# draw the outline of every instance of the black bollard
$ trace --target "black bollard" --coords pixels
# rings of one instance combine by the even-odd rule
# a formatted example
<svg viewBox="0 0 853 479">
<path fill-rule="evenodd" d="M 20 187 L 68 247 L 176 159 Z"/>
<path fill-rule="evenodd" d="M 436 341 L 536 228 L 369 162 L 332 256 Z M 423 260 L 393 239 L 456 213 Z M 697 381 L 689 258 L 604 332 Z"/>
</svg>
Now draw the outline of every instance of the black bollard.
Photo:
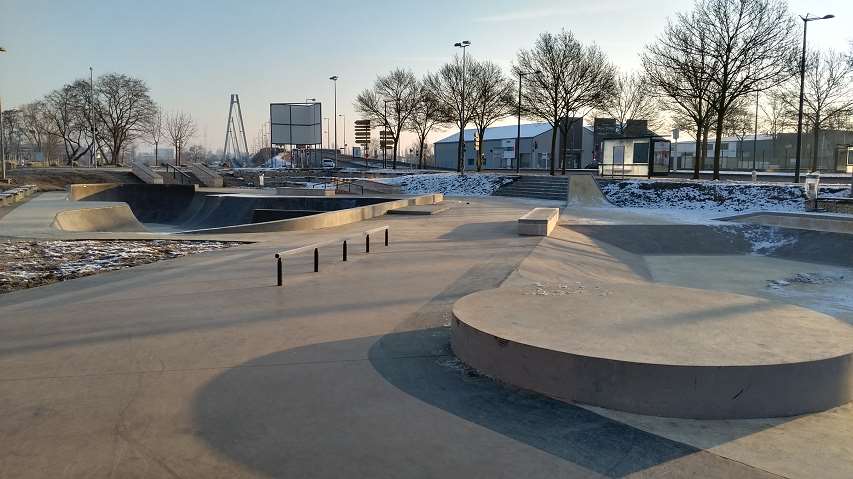
<svg viewBox="0 0 853 479">
<path fill-rule="evenodd" d="M 318 272 L 319 270 L 319 257 L 318 248 L 314 248 L 314 272 Z"/>
<path fill-rule="evenodd" d="M 347 241 L 345 240 L 343 241 L 342 252 L 342 261 L 346 262 L 347 260 Z"/>
<path fill-rule="evenodd" d="M 365 252 L 368 253 L 370 252 L 370 235 L 368 234 L 366 235 Z"/>
<path fill-rule="evenodd" d="M 384 242 L 385 246 L 388 246 L 389 244 L 389 229 L 385 229 L 384 234 Z"/>
<path fill-rule="evenodd" d="M 277 263 L 277 285 L 279 286 L 283 286 L 283 262 L 281 257 L 277 254 L 276 253 Z"/>
</svg>

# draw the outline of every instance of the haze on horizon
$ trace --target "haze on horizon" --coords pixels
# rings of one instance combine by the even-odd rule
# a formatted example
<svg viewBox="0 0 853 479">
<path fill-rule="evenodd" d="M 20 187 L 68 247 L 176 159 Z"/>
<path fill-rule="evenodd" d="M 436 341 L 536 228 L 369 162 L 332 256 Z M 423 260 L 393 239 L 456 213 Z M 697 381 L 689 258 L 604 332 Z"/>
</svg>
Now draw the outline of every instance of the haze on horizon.
<svg viewBox="0 0 853 479">
<path fill-rule="evenodd" d="M 472 41 L 468 54 L 500 63 L 508 72 L 517 51 L 530 46 L 541 32 L 568 29 L 585 43 L 596 42 L 622 71 L 640 67 L 639 52 L 661 32 L 667 17 L 690 7 L 686 2 L 671 0 L 630 1 L 608 0 L 572 5 L 550 1 L 474 1 L 461 3 L 445 0 L 430 2 L 261 1 L 238 5 L 232 2 L 191 0 L 176 2 L 156 0 L 142 4 L 121 0 L 106 4 L 92 0 L 73 2 L 7 0 L 0 10 L 0 45 L 8 51 L 0 56 L 0 98 L 5 109 L 33 101 L 77 78 L 87 78 L 90 65 L 97 74 L 120 72 L 145 80 L 153 98 L 165 111 L 182 110 L 194 116 L 199 128 L 193 142 L 218 151 L 222 149 L 230 93 L 239 93 L 250 145 L 268 116 L 269 102 L 295 102 L 314 97 L 323 104 L 323 117 L 333 117 L 332 75 L 339 75 L 337 113 L 346 117 L 338 125 L 338 144 L 352 143 L 355 95 L 372 84 L 377 75 L 402 66 L 419 75 L 435 70 L 457 52 L 452 43 L 463 40 Z M 789 2 L 793 14 L 834 14 L 837 18 L 809 27 L 809 46 L 847 51 L 853 38 L 853 3 L 846 1 L 809 2 L 798 0 Z"/>
</svg>

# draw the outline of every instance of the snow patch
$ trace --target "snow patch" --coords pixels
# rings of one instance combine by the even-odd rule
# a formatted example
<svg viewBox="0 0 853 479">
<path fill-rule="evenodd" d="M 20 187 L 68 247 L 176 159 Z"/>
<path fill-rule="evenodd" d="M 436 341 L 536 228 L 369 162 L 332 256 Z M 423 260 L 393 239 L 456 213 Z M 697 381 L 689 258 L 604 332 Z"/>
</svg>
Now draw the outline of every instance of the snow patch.
<svg viewBox="0 0 853 479">
<path fill-rule="evenodd" d="M 435 174 L 427 174 L 405 175 L 398 180 L 403 194 L 418 194 L 441 193 L 447 196 L 489 196 L 500 187 L 513 181 L 512 177 L 494 174 L 477 174 L 471 173 L 463 175 L 456 173 L 439 173 Z"/>
</svg>

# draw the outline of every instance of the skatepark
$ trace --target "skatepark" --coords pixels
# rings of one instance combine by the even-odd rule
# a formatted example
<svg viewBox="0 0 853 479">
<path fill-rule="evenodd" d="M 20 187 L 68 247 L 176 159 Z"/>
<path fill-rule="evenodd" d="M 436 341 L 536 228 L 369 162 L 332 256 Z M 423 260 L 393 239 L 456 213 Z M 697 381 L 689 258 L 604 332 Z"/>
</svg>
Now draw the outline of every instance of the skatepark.
<svg viewBox="0 0 853 479">
<path fill-rule="evenodd" d="M 247 242 L 237 247 L 124 269 L 0 296 L 0 401 L 7 413 L 0 426 L 11 453 L 0 464 L 8 477 L 74 476 L 79 477 L 333 477 L 356 465 L 360 476 L 539 477 L 844 477 L 852 467 L 853 311 L 846 303 L 825 301 L 850 291 L 853 241 L 836 217 L 772 220 L 765 218 L 709 223 L 674 222 L 673 217 L 611 206 L 590 177 L 572 177 L 565 202 L 512 198 L 385 195 L 326 198 L 216 189 L 170 189 L 171 185 L 73 186 L 67 192 L 41 193 L 0 218 L 1 236 L 58 239 L 203 238 Z M 519 220 L 535 209 L 559 208 L 548 236 L 520 235 Z M 391 241 L 365 252 L 361 232 L 388 225 Z M 288 257 L 285 287 L 275 286 L 274 254 L 297 249 L 309 252 Z M 820 273 L 832 281 L 767 288 L 802 273 Z M 352 238 L 350 260 L 342 263 L 339 249 L 344 238 Z M 431 214 L 385 214 L 417 206 Z M 312 245 L 318 245 L 319 272 L 313 272 Z"/>
</svg>

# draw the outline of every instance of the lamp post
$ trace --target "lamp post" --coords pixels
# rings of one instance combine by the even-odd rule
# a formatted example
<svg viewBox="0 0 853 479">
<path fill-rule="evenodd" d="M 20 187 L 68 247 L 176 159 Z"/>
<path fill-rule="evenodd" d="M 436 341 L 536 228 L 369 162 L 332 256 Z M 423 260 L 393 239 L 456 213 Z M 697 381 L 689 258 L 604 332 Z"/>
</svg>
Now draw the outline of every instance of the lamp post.
<svg viewBox="0 0 853 479">
<path fill-rule="evenodd" d="M 5 148 L 4 129 L 3 125 L 2 106 L 2 101 L 0 98 L 0 164 L 3 166 L 0 166 L 0 180 L 6 181 L 6 169 Z M 0 47 L 0 53 L 6 52 L 5 48 Z"/>
<path fill-rule="evenodd" d="M 341 114 L 337 116 L 339 116 L 342 118 L 343 128 L 343 133 L 344 153 L 346 154 L 347 141 L 346 140 L 346 119 L 345 114 Z"/>
<path fill-rule="evenodd" d="M 335 75 L 328 78 L 333 81 L 334 89 L 334 115 L 335 119 L 334 130 L 335 140 L 334 138 L 335 160 L 335 164 L 337 164 L 338 155 L 337 138 L 337 124 L 336 101 L 336 84 L 339 77 Z"/>
<path fill-rule="evenodd" d="M 454 47 L 462 48 L 463 52 L 462 80 L 461 91 L 460 126 L 461 127 L 458 150 L 458 169 L 460 173 L 464 173 L 464 159 L 466 147 L 464 135 L 465 133 L 466 120 L 465 113 L 465 101 L 466 97 L 465 92 L 466 66 L 466 51 L 471 42 L 466 40 L 454 44 Z"/>
<path fill-rule="evenodd" d="M 519 70 L 518 73 L 519 78 L 518 91 L 517 118 L 517 136 L 515 146 L 515 163 L 516 163 L 515 167 L 516 173 L 520 173 L 520 129 L 521 119 L 522 79 L 526 76 L 532 74 L 538 74 L 542 72 L 539 70 L 524 72 Z"/>
<path fill-rule="evenodd" d="M 754 125 L 753 151 L 753 162 L 752 169 L 754 173 L 756 171 L 757 151 L 757 138 L 758 118 L 759 96 L 759 92 L 756 92 L 755 110 Z"/>
<path fill-rule="evenodd" d="M 807 13 L 806 17 L 800 16 L 804 23 L 803 42 L 802 53 L 800 67 L 800 90 L 798 116 L 798 123 L 796 147 L 795 172 L 795 183 L 799 183 L 801 159 L 802 128 L 804 95 L 805 68 L 806 50 L 807 26 L 808 22 L 813 21 L 834 18 L 834 15 L 830 14 L 819 17 L 810 17 Z M 812 147 L 817 148 L 817 144 Z"/>
</svg>

